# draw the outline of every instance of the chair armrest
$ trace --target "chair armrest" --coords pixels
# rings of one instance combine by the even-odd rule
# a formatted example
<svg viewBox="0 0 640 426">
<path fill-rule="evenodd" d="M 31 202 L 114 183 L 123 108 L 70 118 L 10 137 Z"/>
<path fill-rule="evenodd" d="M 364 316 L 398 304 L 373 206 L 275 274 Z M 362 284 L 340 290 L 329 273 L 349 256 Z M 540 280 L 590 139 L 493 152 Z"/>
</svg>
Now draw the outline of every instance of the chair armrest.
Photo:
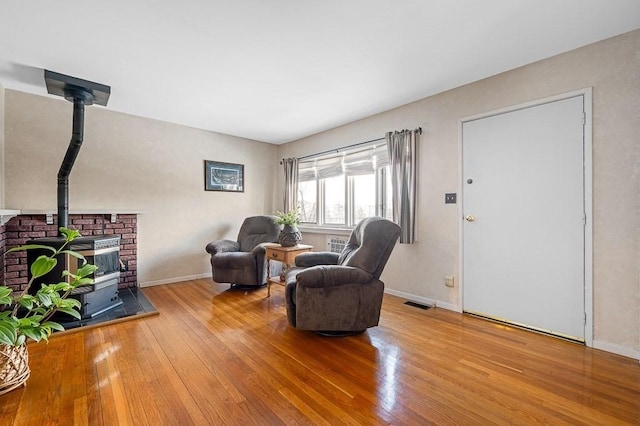
<svg viewBox="0 0 640 426">
<path fill-rule="evenodd" d="M 238 242 L 230 240 L 217 240 L 209 243 L 206 247 L 206 251 L 213 255 L 217 253 L 230 252 L 235 252 L 240 250 L 240 245 Z"/>
<path fill-rule="evenodd" d="M 265 255 L 266 253 L 266 245 L 270 243 L 260 243 L 252 249 L 251 253 L 255 256 L 261 255 Z"/>
<path fill-rule="evenodd" d="M 313 267 L 319 265 L 337 265 L 339 254 L 330 252 L 306 252 L 300 254 L 296 256 L 294 260 L 296 266 L 303 267 Z"/>
<path fill-rule="evenodd" d="M 297 273 L 296 276 L 297 285 L 304 287 L 329 287 L 352 283 L 367 283 L 373 279 L 373 275 L 361 269 L 347 266 L 331 265 L 320 265 L 308 268 Z"/>
</svg>

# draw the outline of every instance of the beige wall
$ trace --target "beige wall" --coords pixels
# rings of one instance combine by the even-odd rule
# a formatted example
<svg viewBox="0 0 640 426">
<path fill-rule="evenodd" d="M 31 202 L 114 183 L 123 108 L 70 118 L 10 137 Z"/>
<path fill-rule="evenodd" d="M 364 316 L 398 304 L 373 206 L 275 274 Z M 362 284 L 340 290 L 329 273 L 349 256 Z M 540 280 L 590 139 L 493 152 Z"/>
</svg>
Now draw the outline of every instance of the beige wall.
<svg viewBox="0 0 640 426">
<path fill-rule="evenodd" d="M 640 161 L 640 34 L 639 30 L 427 98 L 408 105 L 313 136 L 281 146 L 277 157 L 301 156 L 383 136 L 386 131 L 422 126 L 424 130 L 420 145 L 419 162 L 420 166 L 419 223 L 418 244 L 397 246 L 383 274 L 387 288 L 419 298 L 434 300 L 444 306 L 460 308 L 459 287 L 450 289 L 444 286 L 444 275 L 455 275 L 457 283 L 459 264 L 459 214 L 457 205 L 444 205 L 444 192 L 457 192 L 459 183 L 459 119 L 466 117 L 588 87 L 593 87 L 593 108 L 594 250 L 594 345 L 633 356 L 640 355 L 640 199 L 639 195 Z M 316 235 L 305 235 L 306 241 L 322 242 Z"/>
<path fill-rule="evenodd" d="M 141 284 L 163 282 L 210 273 L 208 254 L 203 250 L 208 241 L 222 237 L 235 239 L 242 220 L 246 216 L 273 212 L 271 182 L 276 178 L 277 148 L 272 145 L 114 112 L 99 106 L 86 107 L 84 142 L 70 177 L 70 208 L 109 211 L 121 209 L 142 211 L 138 224 L 138 279 Z M 6 144 L 6 205 L 13 209 L 56 210 L 56 175 L 71 136 L 72 103 L 61 100 L 5 90 L 6 120 L 5 126 Z M 245 164 L 245 193 L 204 191 L 204 159 Z"/>
<path fill-rule="evenodd" d="M 4 87 L 0 83 L 0 209 L 4 208 L 4 188 L 5 184 L 4 171 L 4 134 L 5 136 L 4 127 L 4 95 L 5 91 Z"/>
</svg>

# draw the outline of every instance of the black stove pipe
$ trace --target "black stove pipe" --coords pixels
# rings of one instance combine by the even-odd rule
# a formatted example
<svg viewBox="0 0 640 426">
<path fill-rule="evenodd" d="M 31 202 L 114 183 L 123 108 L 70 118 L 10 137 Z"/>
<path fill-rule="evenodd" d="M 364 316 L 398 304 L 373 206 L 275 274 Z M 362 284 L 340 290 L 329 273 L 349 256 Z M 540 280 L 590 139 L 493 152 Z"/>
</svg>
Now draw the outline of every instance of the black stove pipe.
<svg viewBox="0 0 640 426">
<path fill-rule="evenodd" d="M 60 168 L 57 177 L 58 226 L 58 228 L 63 227 L 68 228 L 69 208 L 69 176 L 83 142 L 85 98 L 81 96 L 73 96 L 73 114 L 72 135 L 71 140 Z M 60 232 L 58 236 L 63 236 Z"/>
<path fill-rule="evenodd" d="M 71 140 L 60 168 L 57 177 L 58 227 L 68 227 L 69 217 L 69 176 L 83 142 L 84 126 L 84 110 L 86 105 L 96 104 L 106 106 L 110 95 L 110 87 L 105 85 L 54 72 L 49 70 L 44 70 L 44 77 L 48 93 L 53 95 L 60 96 L 73 103 L 73 123 Z M 58 236 L 62 237 L 60 231 Z"/>
</svg>

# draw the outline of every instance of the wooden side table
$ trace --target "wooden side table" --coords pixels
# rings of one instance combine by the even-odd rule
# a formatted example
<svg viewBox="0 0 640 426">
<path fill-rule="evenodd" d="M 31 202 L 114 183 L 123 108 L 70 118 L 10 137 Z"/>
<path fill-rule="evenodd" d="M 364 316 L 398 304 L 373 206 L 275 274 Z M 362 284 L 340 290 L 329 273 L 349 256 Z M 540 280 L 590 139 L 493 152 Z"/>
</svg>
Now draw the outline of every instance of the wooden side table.
<svg viewBox="0 0 640 426">
<path fill-rule="evenodd" d="M 298 254 L 311 251 L 313 246 L 309 245 L 299 244 L 297 246 L 289 247 L 284 247 L 279 244 L 272 243 L 265 246 L 266 250 L 267 266 L 267 286 L 268 292 L 267 297 L 270 297 L 270 287 L 272 283 L 283 285 L 285 285 L 284 278 L 287 269 L 294 264 L 294 259 Z M 278 261 L 283 264 L 283 272 L 279 278 L 278 276 L 272 277 L 270 274 L 270 260 Z"/>
</svg>

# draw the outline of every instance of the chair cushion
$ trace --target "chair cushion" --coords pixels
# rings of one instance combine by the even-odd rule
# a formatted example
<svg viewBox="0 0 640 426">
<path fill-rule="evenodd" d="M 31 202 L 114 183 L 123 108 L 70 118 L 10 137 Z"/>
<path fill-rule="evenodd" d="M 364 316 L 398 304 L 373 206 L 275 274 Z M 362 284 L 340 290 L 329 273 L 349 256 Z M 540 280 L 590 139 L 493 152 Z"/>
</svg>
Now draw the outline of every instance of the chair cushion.
<svg viewBox="0 0 640 426">
<path fill-rule="evenodd" d="M 355 267 L 332 265 L 320 265 L 308 268 L 301 271 L 296 274 L 296 279 L 299 286 L 320 287 L 326 287 L 339 286 L 350 283 L 366 283 L 372 280 L 372 275 L 364 270 Z"/>
<path fill-rule="evenodd" d="M 305 252 L 307 253 L 302 253 L 296 256 L 294 260 L 296 266 L 303 267 L 310 267 L 318 265 L 334 265 L 338 264 L 339 254 L 331 252 Z"/>
<path fill-rule="evenodd" d="M 245 218 L 238 235 L 238 242 L 240 245 L 240 251 L 248 252 L 254 249 L 258 244 L 268 242 L 277 242 L 280 229 L 280 226 L 275 223 L 276 216 L 256 216 Z"/>
</svg>

